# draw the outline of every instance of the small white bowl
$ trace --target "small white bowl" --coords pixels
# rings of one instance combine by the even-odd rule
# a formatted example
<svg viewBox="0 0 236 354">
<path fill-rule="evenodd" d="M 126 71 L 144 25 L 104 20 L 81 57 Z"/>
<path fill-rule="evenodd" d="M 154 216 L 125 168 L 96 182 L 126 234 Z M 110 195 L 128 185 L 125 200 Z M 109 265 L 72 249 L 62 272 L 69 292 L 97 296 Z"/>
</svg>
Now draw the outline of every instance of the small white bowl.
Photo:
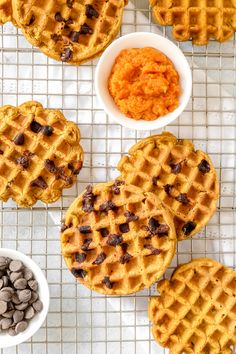
<svg viewBox="0 0 236 354">
<path fill-rule="evenodd" d="M 166 38 L 157 34 L 146 32 L 136 32 L 121 37 L 113 42 L 103 53 L 97 65 L 95 75 L 95 87 L 96 93 L 106 113 L 118 123 L 128 128 L 139 130 L 152 130 L 161 128 L 172 122 L 174 120 L 183 112 L 190 98 L 192 89 L 192 79 L 190 67 L 184 55 L 176 45 Z M 140 120 L 135 120 L 127 117 L 118 108 L 110 94 L 108 88 L 108 79 L 113 65 L 116 58 L 123 49 L 132 48 L 141 48 L 144 47 L 152 47 L 162 52 L 171 60 L 179 74 L 180 79 L 181 93 L 179 100 L 179 106 L 174 111 L 152 121 Z"/>
<path fill-rule="evenodd" d="M 49 307 L 49 300 L 50 298 L 48 284 L 46 279 L 42 271 L 36 263 L 30 258 L 24 254 L 18 251 L 11 249 L 4 248 L 0 248 L 0 256 L 8 257 L 14 260 L 21 260 L 23 264 L 27 267 L 33 272 L 34 276 L 37 281 L 39 285 L 39 299 L 43 302 L 43 307 L 42 311 L 36 314 L 34 318 L 30 320 L 27 329 L 23 332 L 15 336 L 11 336 L 6 333 L 0 333 L 0 348 L 5 348 L 17 345 L 26 341 L 37 332 L 37 331 L 42 325 L 47 315 Z"/>
</svg>

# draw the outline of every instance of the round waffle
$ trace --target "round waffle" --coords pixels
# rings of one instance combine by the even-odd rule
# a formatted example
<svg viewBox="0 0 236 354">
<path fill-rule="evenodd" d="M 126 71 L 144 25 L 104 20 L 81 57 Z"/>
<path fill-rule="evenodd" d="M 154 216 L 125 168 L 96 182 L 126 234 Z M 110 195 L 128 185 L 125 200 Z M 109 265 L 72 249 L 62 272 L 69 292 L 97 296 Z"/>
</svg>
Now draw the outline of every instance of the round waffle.
<svg viewBox="0 0 236 354">
<path fill-rule="evenodd" d="M 184 41 L 192 39 L 193 44 L 200 45 L 206 45 L 211 38 L 221 42 L 225 41 L 232 37 L 236 29 L 236 4 L 235 0 L 149 0 L 151 7 L 152 7 L 154 16 L 160 25 L 169 26 L 173 26 L 173 30 L 172 32 L 175 39 L 179 41 Z"/>
<path fill-rule="evenodd" d="M 153 325 L 152 329 L 153 335 L 156 341 L 163 346 L 169 348 L 171 354 L 177 354 L 188 353 L 201 354 L 205 353 L 214 354 L 228 354 L 233 353 L 233 348 L 236 344 L 236 273 L 216 261 L 205 258 L 194 260 L 177 268 L 173 274 L 170 280 L 161 281 L 158 285 L 158 289 L 160 296 L 151 298 L 149 305 L 149 318 Z"/>
<path fill-rule="evenodd" d="M 194 151 L 194 145 L 188 140 L 179 140 L 171 134 L 165 132 L 160 135 L 152 136 L 142 140 L 132 147 L 129 151 L 129 156 L 124 156 L 118 164 L 118 169 L 121 173 L 121 179 L 127 183 L 139 187 L 145 192 L 154 192 L 173 215 L 178 240 L 182 240 L 191 237 L 205 226 L 215 211 L 217 201 L 219 194 L 219 185 L 217 175 L 213 165 L 208 155 L 201 151 Z"/>
<path fill-rule="evenodd" d="M 19 206 L 26 207 L 32 206 L 37 200 L 41 200 L 47 203 L 55 202 L 61 195 L 62 189 L 70 187 L 76 180 L 76 176 L 79 172 L 82 166 L 83 160 L 83 151 L 80 145 L 80 132 L 74 123 L 68 122 L 60 111 L 54 110 L 44 109 L 41 104 L 33 101 L 29 101 L 18 107 L 9 106 L 3 106 L 0 110 L 0 199 L 6 201 L 11 197 Z"/>
<path fill-rule="evenodd" d="M 17 23 L 30 43 L 38 47 L 48 56 L 54 59 L 72 64 L 78 64 L 92 59 L 101 54 L 103 50 L 107 47 L 117 34 L 120 28 L 125 0 L 87 0 L 83 1 L 75 0 L 61 0 L 57 1 L 49 0 L 44 0 L 37 2 L 30 0 L 15 0 L 13 3 L 13 13 Z"/>
<path fill-rule="evenodd" d="M 159 202 L 153 193 L 140 193 L 139 188 L 119 183 L 110 182 L 87 187 L 86 191 L 75 200 L 67 212 L 62 227 L 61 241 L 62 253 L 69 269 L 78 280 L 92 290 L 111 295 L 123 295 L 135 292 L 148 287 L 155 282 L 163 275 L 175 254 L 176 244 L 176 237 L 174 225 L 170 214 Z"/>
</svg>

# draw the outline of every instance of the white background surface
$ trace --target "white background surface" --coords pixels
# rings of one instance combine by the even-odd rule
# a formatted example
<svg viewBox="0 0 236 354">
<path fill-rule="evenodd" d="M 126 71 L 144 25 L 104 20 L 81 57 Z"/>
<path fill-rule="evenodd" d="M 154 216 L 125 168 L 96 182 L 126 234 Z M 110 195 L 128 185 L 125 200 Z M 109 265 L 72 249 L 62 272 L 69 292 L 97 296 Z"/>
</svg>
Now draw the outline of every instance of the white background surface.
<svg viewBox="0 0 236 354">
<path fill-rule="evenodd" d="M 79 176 L 78 183 L 72 189 L 64 191 L 63 198 L 53 205 L 46 206 L 40 202 L 31 210 L 18 209 L 12 201 L 1 204 L 0 215 L 0 232 L 1 246 L 15 248 L 31 256 L 45 272 L 50 286 L 51 298 L 50 312 L 44 325 L 30 341 L 17 347 L 3 350 L 0 354 L 42 354 L 46 353 L 81 354 L 160 354 L 164 352 L 152 339 L 147 314 L 148 295 L 155 294 L 155 286 L 134 296 L 110 298 L 91 292 L 84 287 L 76 284 L 73 277 L 66 268 L 60 254 L 59 227 L 61 217 L 66 209 L 78 194 L 90 182 L 101 182 L 114 178 L 117 174 L 115 167 L 122 154 L 139 139 L 149 135 L 149 132 L 137 132 L 123 128 L 109 120 L 96 99 L 93 84 L 96 61 L 77 68 L 51 60 L 31 47 L 15 28 L 8 24 L 1 29 L 0 44 L 0 75 L 2 79 L 0 83 L 0 104 L 19 104 L 31 99 L 38 100 L 47 107 L 62 109 L 67 118 L 78 123 L 81 130 L 82 144 L 85 151 L 85 164 Z M 217 212 L 204 230 L 190 240 L 178 244 L 178 253 L 167 273 L 167 277 L 178 263 L 188 261 L 193 257 L 208 256 L 220 261 L 231 267 L 235 267 L 236 184 L 235 179 L 236 169 L 235 149 L 236 124 L 236 41 L 232 40 L 222 44 L 211 41 L 207 47 L 193 47 L 190 42 L 180 44 L 192 69 L 193 79 L 193 96 L 181 117 L 171 124 L 167 129 L 179 137 L 193 139 L 195 145 L 209 153 L 218 171 L 221 184 L 221 196 Z M 129 5 L 125 12 L 121 34 L 137 31 L 156 31 L 157 27 L 152 20 L 146 1 L 134 0 L 136 11 Z M 159 28 L 170 39 L 170 29 Z M 145 21 L 138 9 L 146 16 Z"/>
</svg>

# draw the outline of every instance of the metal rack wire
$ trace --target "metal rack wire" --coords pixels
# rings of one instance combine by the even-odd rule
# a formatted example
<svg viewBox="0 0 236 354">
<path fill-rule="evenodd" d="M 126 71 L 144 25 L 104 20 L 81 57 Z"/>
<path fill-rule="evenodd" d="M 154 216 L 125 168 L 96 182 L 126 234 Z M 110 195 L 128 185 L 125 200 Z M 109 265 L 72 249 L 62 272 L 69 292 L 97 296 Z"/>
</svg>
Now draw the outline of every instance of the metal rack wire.
<svg viewBox="0 0 236 354">
<path fill-rule="evenodd" d="M 61 199 L 52 205 L 47 206 L 39 202 L 31 209 L 20 209 L 11 201 L 0 204 L 0 246 L 15 248 L 31 256 L 45 271 L 50 286 L 51 296 L 50 312 L 44 325 L 32 339 L 20 346 L 0 351 L 1 354 L 39 354 L 56 352 L 66 354 L 157 354 L 165 352 L 152 339 L 147 314 L 148 297 L 155 293 L 155 286 L 131 296 L 117 297 L 107 297 L 94 293 L 75 283 L 74 279 L 67 270 L 60 254 L 59 227 L 62 215 L 72 201 L 89 182 L 102 182 L 115 177 L 117 173 L 115 167 L 121 155 L 140 138 L 148 136 L 151 132 L 134 132 L 111 122 L 98 103 L 94 90 L 93 81 L 96 61 L 77 67 L 62 64 L 51 60 L 29 45 L 17 29 L 8 24 L 1 28 L 0 39 L 0 104 L 19 104 L 31 99 L 37 100 L 50 108 L 61 108 L 68 119 L 75 121 L 81 129 L 82 143 L 85 153 L 85 165 L 79 177 L 78 185 L 69 190 L 65 190 Z M 235 267 L 236 193 L 236 39 L 220 44 L 211 40 L 208 46 L 196 47 L 189 42 L 178 44 L 185 54 L 192 68 L 193 80 L 193 94 L 187 108 L 180 118 L 166 128 L 181 138 L 191 138 L 197 147 L 209 152 L 218 171 L 221 185 L 221 195 L 217 211 L 207 226 L 193 239 L 179 243 L 178 252 L 167 274 L 168 277 L 176 265 L 199 256 L 209 256 L 231 267 Z M 135 31 L 158 31 L 171 38 L 171 29 L 158 27 L 151 18 L 151 13 L 146 0 L 135 0 L 126 7 L 121 31 L 121 35 Z"/>
</svg>

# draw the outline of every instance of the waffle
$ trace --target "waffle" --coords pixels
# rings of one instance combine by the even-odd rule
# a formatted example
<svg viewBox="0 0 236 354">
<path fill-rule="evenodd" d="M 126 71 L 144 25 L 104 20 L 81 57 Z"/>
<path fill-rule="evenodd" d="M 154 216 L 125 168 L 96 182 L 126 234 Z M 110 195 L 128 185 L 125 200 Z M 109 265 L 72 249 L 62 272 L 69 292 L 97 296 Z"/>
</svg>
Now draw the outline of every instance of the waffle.
<svg viewBox="0 0 236 354">
<path fill-rule="evenodd" d="M 12 20 L 12 9 L 11 0 L 0 0 L 0 25 L 1 25 Z"/>
<path fill-rule="evenodd" d="M 142 140 L 129 150 L 129 156 L 124 156 L 118 164 L 118 169 L 121 173 L 121 179 L 126 181 L 127 184 L 131 184 L 141 188 L 145 192 L 154 192 L 173 215 L 178 240 L 182 240 L 191 237 L 207 224 L 216 209 L 216 205 L 219 194 L 219 186 L 216 172 L 208 155 L 201 151 L 195 151 L 192 143 L 188 140 L 179 140 L 171 134 L 165 132 L 160 135 L 152 136 Z"/>
<path fill-rule="evenodd" d="M 172 32 L 175 39 L 179 41 L 184 41 L 192 39 L 193 44 L 200 45 L 206 45 L 211 38 L 221 42 L 225 41 L 232 37 L 236 29 L 236 5 L 235 0 L 149 0 L 152 8 L 154 16 L 160 25 L 164 25 L 173 26 L 173 30 Z"/>
<path fill-rule="evenodd" d="M 149 317 L 153 325 L 152 330 L 155 340 L 163 346 L 169 348 L 171 354 L 179 354 L 183 353 L 190 354 L 228 354 L 233 353 L 233 348 L 236 344 L 236 273 L 216 261 L 206 258 L 194 260 L 177 268 L 173 274 L 170 281 L 166 280 L 162 281 L 157 285 L 161 296 L 151 298 L 149 305 Z"/>
<path fill-rule="evenodd" d="M 75 200 L 67 212 L 62 226 L 61 243 L 62 253 L 68 267 L 76 278 L 83 284 L 92 290 L 109 295 L 123 295 L 135 292 L 148 287 L 155 282 L 163 275 L 175 254 L 176 244 L 176 236 L 173 221 L 169 213 L 159 202 L 153 193 L 141 193 L 138 187 L 128 186 L 119 181 L 118 185 L 115 181 L 87 187 L 86 191 Z"/>
<path fill-rule="evenodd" d="M 3 106 L 0 110 L 0 199 L 6 201 L 11 197 L 19 206 L 26 207 L 30 207 L 38 200 L 48 203 L 56 201 L 61 195 L 62 189 L 70 187 L 76 180 L 76 174 L 78 174 L 82 166 L 83 158 L 83 151 L 79 143 L 80 139 L 80 132 L 74 123 L 66 121 L 62 113 L 57 110 L 44 109 L 40 103 L 32 101 L 25 103 L 18 107 L 9 106 Z"/>
<path fill-rule="evenodd" d="M 13 5 L 13 13 L 17 23 L 30 43 L 37 47 L 48 56 L 54 59 L 72 64 L 81 64 L 82 62 L 90 60 L 101 54 L 116 36 L 120 28 L 125 0 L 60 0 L 56 1 L 50 0 L 43 0 L 39 2 L 28 0 L 14 0 Z"/>
</svg>

